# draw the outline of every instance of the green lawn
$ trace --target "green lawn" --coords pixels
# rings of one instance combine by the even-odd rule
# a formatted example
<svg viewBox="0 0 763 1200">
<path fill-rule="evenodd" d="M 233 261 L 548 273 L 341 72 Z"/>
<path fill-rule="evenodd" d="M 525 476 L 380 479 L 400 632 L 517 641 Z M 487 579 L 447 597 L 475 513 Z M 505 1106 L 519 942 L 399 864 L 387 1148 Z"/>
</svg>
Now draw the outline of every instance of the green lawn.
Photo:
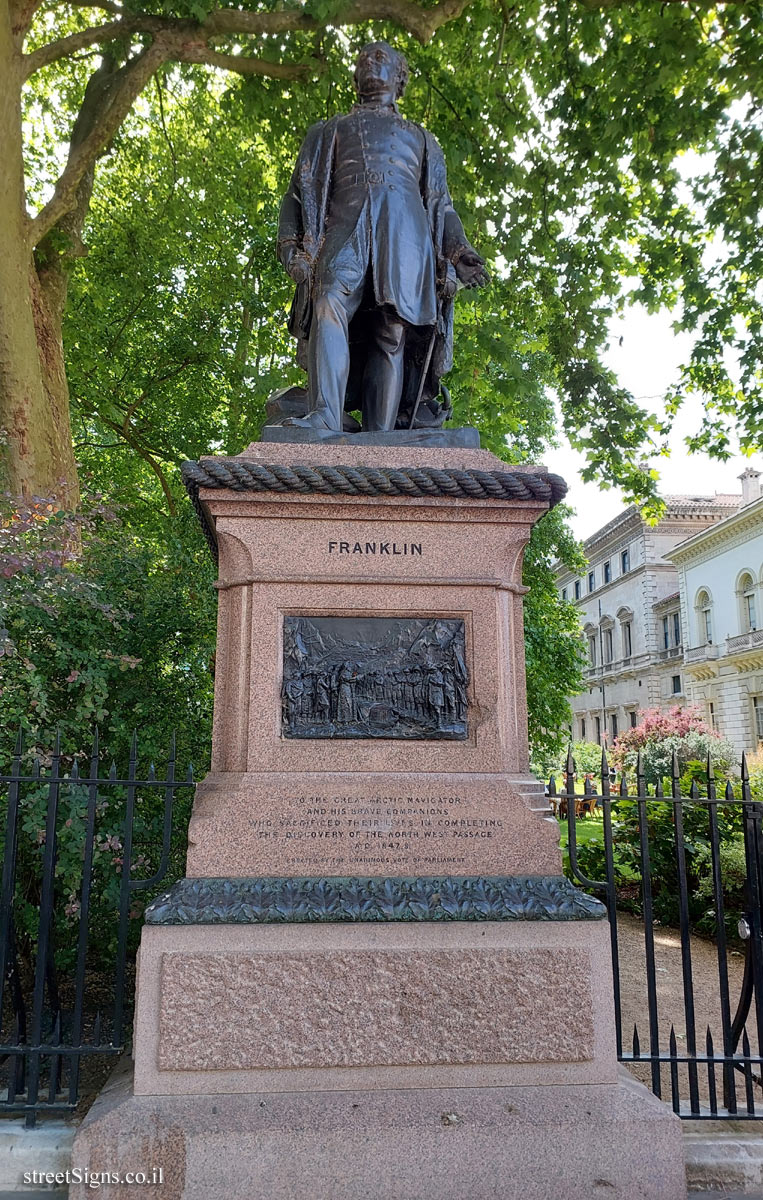
<svg viewBox="0 0 763 1200">
<path fill-rule="evenodd" d="M 603 820 L 595 817 L 576 819 L 576 839 L 578 847 L 586 844 L 595 843 L 603 846 Z M 559 822 L 561 835 L 560 840 L 563 856 L 563 868 L 565 873 L 569 873 L 568 836 L 568 821 L 564 819 Z"/>
<path fill-rule="evenodd" d="M 596 844 L 603 847 L 604 821 L 600 818 L 587 817 L 576 820 L 576 837 L 578 848 L 588 844 Z M 640 882 L 640 875 L 629 866 L 624 865 L 618 855 L 618 848 L 616 844 L 613 849 L 615 867 L 619 881 L 626 884 Z M 568 836 L 568 827 L 566 819 L 559 821 L 560 829 L 560 844 L 563 855 L 563 868 L 565 873 L 569 873 Z"/>
<path fill-rule="evenodd" d="M 588 843 L 596 843 L 603 844 L 603 833 L 604 823 L 601 818 L 590 817 L 577 819 L 575 823 L 577 844 L 582 845 Z M 568 839 L 568 821 L 564 819 L 559 822 L 561 834 L 560 843 L 563 849 L 566 850 Z"/>
</svg>

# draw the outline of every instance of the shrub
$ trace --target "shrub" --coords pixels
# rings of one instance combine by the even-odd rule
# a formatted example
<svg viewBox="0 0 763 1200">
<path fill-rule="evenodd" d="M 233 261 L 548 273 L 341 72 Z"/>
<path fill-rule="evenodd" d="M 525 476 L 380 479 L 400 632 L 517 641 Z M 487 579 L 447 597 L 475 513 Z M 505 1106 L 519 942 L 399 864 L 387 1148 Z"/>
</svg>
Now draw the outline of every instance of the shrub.
<svg viewBox="0 0 763 1200">
<path fill-rule="evenodd" d="M 670 801 L 650 799 L 645 803 L 653 910 L 654 917 L 667 924 L 677 924 L 680 916 L 674 806 Z M 695 927 L 708 933 L 714 930 L 715 913 L 712 889 L 712 868 L 709 817 L 706 804 L 683 804 L 683 846 L 686 868 L 689 918 Z M 623 891 L 622 906 L 640 913 L 642 909 L 641 882 L 643 874 L 638 802 L 635 798 L 620 796 L 612 802 L 612 829 L 615 885 Z M 717 814 L 724 894 L 729 928 L 735 927 L 740 907 L 739 855 L 741 844 L 741 815 L 739 807 L 718 805 Z M 578 860 L 581 870 L 590 878 L 603 881 L 607 878 L 603 844 L 592 842 L 579 847 Z M 740 869 L 744 871 L 743 849 Z"/>
<path fill-rule="evenodd" d="M 598 744 L 585 741 L 579 741 L 571 745 L 575 769 L 576 780 L 580 782 L 587 773 L 593 775 L 598 790 L 600 782 L 602 755 L 602 748 Z M 554 777 L 558 788 L 563 787 L 566 770 L 567 756 L 566 751 L 562 757 L 556 757 L 543 777 L 546 783 L 550 775 Z"/>
<path fill-rule="evenodd" d="M 736 941 L 738 921 L 746 906 L 745 889 L 747 873 L 743 834 L 739 832 L 719 845 L 719 859 L 723 889 L 724 924 L 728 936 Z M 709 847 L 703 847 L 698 856 L 698 866 L 701 872 L 698 884 L 696 900 L 702 905 L 704 911 L 697 924 L 700 930 L 713 935 L 717 926 L 717 913 L 712 876 L 712 861 Z"/>
<path fill-rule="evenodd" d="M 215 631 L 212 568 L 200 537 L 190 538 L 182 527 L 195 519 L 189 507 L 157 526 L 128 527 L 95 496 L 76 514 L 61 512 L 48 500 L 19 501 L 0 499 L 0 753 L 5 766 L 20 726 L 25 740 L 24 769 L 38 757 L 43 767 L 49 765 L 57 728 L 61 733 L 61 773 L 70 774 L 75 761 L 86 771 L 94 727 L 100 727 L 102 752 L 101 775 L 109 773 L 105 752 L 117 759 L 123 777 L 133 729 L 138 731 L 141 778 L 152 760 L 163 770 L 173 728 L 178 736 L 178 773 L 184 775 L 189 760 L 203 772 L 209 751 L 212 699 L 211 665 Z M 98 797 L 90 943 L 96 956 L 106 960 L 114 948 L 114 921 L 121 875 L 125 796 L 111 787 Z M 66 785 L 61 794 L 55 902 L 59 964 L 68 965 L 73 953 L 72 934 L 78 915 L 87 798 L 83 788 Z M 21 800 L 15 920 L 22 959 L 36 937 L 45 833 L 46 787 L 27 785 Z M 163 819 L 163 793 L 149 789 L 136 797 L 134 873 L 149 874 L 157 865 Z M 178 792 L 173 862 L 176 874 L 182 873 L 184 841 L 190 794 Z M 136 940 L 145 892 L 132 909 Z M 0 819 L 0 857 L 6 828 Z"/>
<path fill-rule="evenodd" d="M 666 712 L 656 709 L 644 710 L 638 725 L 623 732 L 615 741 L 611 757 L 612 763 L 619 772 L 634 776 L 639 750 L 642 756 L 642 762 L 646 783 L 651 784 L 670 776 L 674 751 L 678 759 L 679 771 L 683 772 L 690 761 L 705 762 L 709 754 L 716 772 L 726 773 L 732 770 L 738 760 L 738 751 L 732 742 L 710 729 L 696 709 L 675 707 Z"/>
<path fill-rule="evenodd" d="M 681 795 L 688 798 L 695 782 L 701 795 L 706 794 L 708 754 L 716 776 L 728 772 L 737 760 L 735 745 L 710 730 L 696 710 L 674 708 L 668 712 L 646 710 L 639 725 L 624 732 L 615 742 L 610 762 L 632 781 L 640 751 L 647 787 L 661 781 L 666 797 L 671 794 L 673 753 L 679 764 Z M 675 808 L 669 801 L 650 798 L 645 806 L 654 917 L 674 925 L 680 917 L 679 874 L 676 853 Z M 682 806 L 683 832 L 682 844 L 686 867 L 689 918 L 695 927 L 710 934 L 715 927 L 709 818 L 707 805 L 686 803 Z M 634 797 L 618 796 L 612 803 L 614 875 L 622 905 L 641 912 L 642 858 L 638 800 Z M 727 926 L 733 931 L 740 911 L 744 864 L 739 807 L 717 806 L 717 817 Z M 603 845 L 592 842 L 579 848 L 578 860 L 581 870 L 592 879 L 602 880 L 607 877 Z M 752 786 L 763 785 L 763 770 L 753 773 Z M 735 785 L 735 796 L 741 797 L 739 784 Z"/>
</svg>

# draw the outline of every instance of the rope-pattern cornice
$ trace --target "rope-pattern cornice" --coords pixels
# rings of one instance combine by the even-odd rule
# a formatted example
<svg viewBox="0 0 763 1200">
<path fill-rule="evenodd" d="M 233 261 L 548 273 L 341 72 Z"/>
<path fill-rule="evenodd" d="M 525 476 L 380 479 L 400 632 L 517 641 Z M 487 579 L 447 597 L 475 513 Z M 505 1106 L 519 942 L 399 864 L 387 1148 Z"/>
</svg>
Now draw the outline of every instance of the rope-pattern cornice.
<svg viewBox="0 0 763 1200">
<path fill-rule="evenodd" d="M 215 557 L 216 545 L 214 532 L 201 507 L 198 495 L 200 488 L 226 489 L 244 491 L 373 497 L 389 497 L 467 499 L 483 501 L 508 500 L 543 503 L 551 508 L 566 495 L 567 485 L 561 477 L 545 472 L 531 472 L 515 470 L 495 471 L 468 469 L 421 467 L 386 468 L 316 465 L 264 465 L 245 459 L 210 459 L 197 462 L 184 462 L 181 468 L 183 478 Z"/>
<path fill-rule="evenodd" d="M 208 459 L 197 463 L 187 462 L 182 465 L 182 473 L 187 487 L 227 488 L 238 491 L 318 493 L 323 495 L 441 497 L 458 499 L 539 501 L 553 506 L 566 494 L 566 485 L 560 477 L 546 473 L 422 467 L 385 468 L 340 466 L 266 465 L 243 459 Z"/>
</svg>

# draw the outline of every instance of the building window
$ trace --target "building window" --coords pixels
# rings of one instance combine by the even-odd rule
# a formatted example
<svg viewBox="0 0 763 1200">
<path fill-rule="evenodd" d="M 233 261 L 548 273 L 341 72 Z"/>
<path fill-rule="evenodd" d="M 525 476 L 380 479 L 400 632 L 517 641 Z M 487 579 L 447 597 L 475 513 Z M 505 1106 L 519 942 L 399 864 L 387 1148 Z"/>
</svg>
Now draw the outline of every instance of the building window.
<svg viewBox="0 0 763 1200">
<path fill-rule="evenodd" d="M 604 661 L 610 664 L 613 660 L 613 633 L 612 629 L 606 629 L 604 632 Z"/>
<path fill-rule="evenodd" d="M 635 728 L 637 724 L 637 713 L 635 710 L 631 710 L 629 714 L 630 726 L 631 728 Z"/>
<path fill-rule="evenodd" d="M 586 737 L 586 722 L 585 718 L 581 718 L 580 723 L 580 735 L 581 741 L 585 741 Z"/>
<path fill-rule="evenodd" d="M 581 585 L 580 580 L 576 580 L 574 586 L 574 590 L 575 600 L 579 600 L 581 597 Z"/>
<path fill-rule="evenodd" d="M 712 612 L 712 601 L 709 592 L 703 589 L 698 595 L 696 605 L 698 634 L 700 639 L 700 644 L 712 645 L 713 639 Z"/>
<path fill-rule="evenodd" d="M 595 572 L 591 571 L 588 575 L 588 592 L 590 593 L 594 591 L 595 587 Z"/>
<path fill-rule="evenodd" d="M 589 649 L 589 659 L 591 667 L 595 667 L 597 662 L 596 643 L 597 640 L 595 634 L 588 637 Z"/>
<path fill-rule="evenodd" d="M 600 717 L 595 717 L 596 735 L 596 742 L 601 745 L 601 721 Z"/>
<path fill-rule="evenodd" d="M 621 573 L 624 574 L 628 573 L 630 569 L 630 556 L 628 547 L 621 552 Z"/>
<path fill-rule="evenodd" d="M 715 711 L 713 702 L 709 702 L 708 707 L 708 723 L 711 729 L 716 730 L 716 722 Z"/>
<path fill-rule="evenodd" d="M 567 601 L 567 589 L 566 587 L 562 589 L 561 596 L 562 601 L 565 602 Z"/>
<path fill-rule="evenodd" d="M 618 735 L 618 722 L 616 714 L 612 714 L 610 719 L 611 727 L 611 731 L 612 741 L 614 742 Z"/>
<path fill-rule="evenodd" d="M 742 632 L 751 632 L 757 629 L 755 585 L 751 574 L 746 574 L 741 577 L 738 590 L 741 600 L 741 620 Z"/>
<path fill-rule="evenodd" d="M 632 629 L 631 622 L 629 621 L 623 623 L 622 628 L 623 652 L 624 657 L 629 658 L 632 654 Z"/>
<path fill-rule="evenodd" d="M 663 647 L 666 651 L 672 647 L 679 647 L 681 643 L 680 612 L 676 611 L 665 615 L 662 619 L 662 635 Z"/>
<path fill-rule="evenodd" d="M 672 678 L 672 694 L 677 695 L 681 693 L 681 679 L 680 675 L 673 675 Z"/>
<path fill-rule="evenodd" d="M 611 562 L 608 560 L 603 563 L 603 580 L 604 584 L 608 584 L 611 580 Z"/>
<path fill-rule="evenodd" d="M 758 743 L 763 742 L 763 696 L 753 696 L 752 701 L 753 705 L 756 739 Z"/>
</svg>

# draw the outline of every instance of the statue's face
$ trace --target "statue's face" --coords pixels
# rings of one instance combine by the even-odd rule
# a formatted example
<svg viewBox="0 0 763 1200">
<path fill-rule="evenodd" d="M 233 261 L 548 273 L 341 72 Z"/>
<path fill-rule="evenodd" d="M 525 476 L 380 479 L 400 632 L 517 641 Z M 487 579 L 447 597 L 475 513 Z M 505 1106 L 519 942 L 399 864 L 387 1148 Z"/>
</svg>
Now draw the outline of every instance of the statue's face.
<svg viewBox="0 0 763 1200">
<path fill-rule="evenodd" d="M 387 43 L 379 42 L 365 46 L 358 58 L 355 73 L 355 81 L 357 90 L 360 95 L 370 95 L 377 92 L 396 91 L 399 67 L 397 53 Z"/>
</svg>

